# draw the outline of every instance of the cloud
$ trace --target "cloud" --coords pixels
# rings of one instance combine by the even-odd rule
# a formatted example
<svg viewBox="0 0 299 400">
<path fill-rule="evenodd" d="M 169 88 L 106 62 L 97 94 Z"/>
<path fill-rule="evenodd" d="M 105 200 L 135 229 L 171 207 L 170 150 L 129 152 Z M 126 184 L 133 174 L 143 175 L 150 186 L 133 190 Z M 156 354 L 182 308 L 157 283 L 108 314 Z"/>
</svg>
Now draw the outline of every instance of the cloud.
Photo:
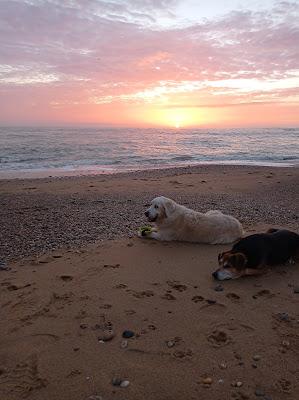
<svg viewBox="0 0 299 400">
<path fill-rule="evenodd" d="M 294 90 L 298 85 L 299 54 L 298 3 L 290 1 L 277 2 L 273 9 L 260 11 L 235 11 L 223 16 L 186 26 L 175 13 L 177 0 L 113 0 L 109 1 L 95 0 L 76 1 L 40 0 L 2 0 L 0 11 L 0 91 L 25 90 L 28 86 L 37 99 L 48 88 L 48 102 L 60 104 L 106 104 L 115 102 L 132 103 L 185 103 L 186 96 L 196 104 L 202 99 L 204 104 L 221 104 L 227 99 L 232 105 L 241 98 L 244 103 L 259 101 L 283 101 L 283 97 L 298 101 L 298 93 Z M 174 23 L 172 28 L 158 24 L 165 19 L 172 19 Z"/>
</svg>

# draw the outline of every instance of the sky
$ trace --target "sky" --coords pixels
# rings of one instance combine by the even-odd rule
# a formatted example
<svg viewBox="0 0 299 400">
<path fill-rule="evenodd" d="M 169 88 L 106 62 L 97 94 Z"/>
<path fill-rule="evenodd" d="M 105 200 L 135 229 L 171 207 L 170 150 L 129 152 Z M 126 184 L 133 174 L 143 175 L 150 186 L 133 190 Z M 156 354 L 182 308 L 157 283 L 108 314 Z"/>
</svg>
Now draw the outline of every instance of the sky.
<svg viewBox="0 0 299 400">
<path fill-rule="evenodd" d="M 299 126 L 299 1 L 251 0 L 108 0 L 0 0 L 0 125 L 86 125 L 187 128 L 199 127 Z"/>
</svg>

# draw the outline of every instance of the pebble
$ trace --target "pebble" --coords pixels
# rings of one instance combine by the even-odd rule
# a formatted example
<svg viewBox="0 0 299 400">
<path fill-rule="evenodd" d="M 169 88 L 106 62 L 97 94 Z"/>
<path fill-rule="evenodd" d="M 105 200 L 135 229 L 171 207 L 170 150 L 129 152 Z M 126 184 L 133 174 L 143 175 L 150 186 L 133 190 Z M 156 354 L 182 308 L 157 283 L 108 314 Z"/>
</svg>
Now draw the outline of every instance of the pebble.
<svg viewBox="0 0 299 400">
<path fill-rule="evenodd" d="M 257 397 L 261 397 L 265 396 L 265 394 L 263 390 L 261 389 L 257 389 L 255 390 L 255 394 Z"/>
<path fill-rule="evenodd" d="M 221 363 L 220 363 L 219 367 L 222 369 L 227 369 L 227 364 L 223 362 Z"/>
<path fill-rule="evenodd" d="M 132 338 L 135 334 L 134 332 L 129 330 L 125 330 L 122 334 L 122 337 L 125 338 Z"/>
<path fill-rule="evenodd" d="M 211 304 L 216 304 L 216 300 L 208 299 L 206 300 L 208 304 L 213 305 Z"/>
<path fill-rule="evenodd" d="M 299 287 L 294 287 L 293 291 L 295 294 L 299 294 Z"/>
<path fill-rule="evenodd" d="M 242 386 L 243 384 L 243 382 L 239 381 L 235 381 L 237 382 L 234 382 L 230 385 L 233 387 L 238 387 L 238 388 Z"/>
<path fill-rule="evenodd" d="M 82 329 L 86 329 L 87 328 L 87 324 L 80 324 L 80 328 Z"/>
<path fill-rule="evenodd" d="M 167 342 L 167 347 L 171 348 L 175 346 L 175 342 L 171 340 Z"/>
<path fill-rule="evenodd" d="M 7 271 L 11 269 L 12 268 L 9 268 L 5 261 L 0 261 L 0 270 L 5 271 Z"/>
<path fill-rule="evenodd" d="M 283 340 L 282 342 L 282 346 L 287 347 L 287 348 L 290 347 L 290 342 L 287 340 Z"/>
<path fill-rule="evenodd" d="M 256 369 L 258 366 L 255 362 L 254 364 L 253 362 L 252 367 Z"/>
<path fill-rule="evenodd" d="M 215 291 L 220 292 L 224 290 L 223 286 L 219 284 L 220 285 L 217 285 L 214 289 Z"/>
<path fill-rule="evenodd" d="M 128 387 L 130 383 L 128 380 L 123 380 L 117 377 L 116 377 L 112 379 L 112 385 L 114 386 L 118 386 L 124 388 Z"/>
<path fill-rule="evenodd" d="M 218 382 L 218 384 L 223 384 L 224 382 L 224 380 L 223 379 L 219 379 Z"/>
<path fill-rule="evenodd" d="M 112 385 L 115 386 L 120 386 L 122 382 L 122 379 L 116 377 L 112 379 Z"/>
<path fill-rule="evenodd" d="M 125 388 L 129 386 L 130 382 L 127 380 L 125 380 L 121 382 L 120 387 Z"/>
<path fill-rule="evenodd" d="M 206 377 L 208 378 L 204 378 L 202 381 L 203 384 L 208 384 L 208 385 L 212 384 L 213 381 L 211 377 Z"/>
<path fill-rule="evenodd" d="M 114 338 L 115 334 L 113 330 L 105 330 L 98 336 L 98 340 L 101 341 L 106 342 L 112 340 Z"/>
<path fill-rule="evenodd" d="M 259 355 L 255 355 L 252 357 L 254 361 L 259 361 L 261 358 L 261 356 Z"/>
<path fill-rule="evenodd" d="M 88 400 L 103 400 L 103 397 L 98 395 L 92 395 L 88 397 Z"/>
<path fill-rule="evenodd" d="M 283 313 L 278 313 L 277 315 L 280 320 L 285 321 L 289 321 L 290 319 L 288 313 L 282 312 Z"/>
<path fill-rule="evenodd" d="M 127 347 L 128 345 L 128 341 L 127 340 L 123 340 L 121 343 L 121 348 L 123 348 L 123 349 Z"/>
</svg>

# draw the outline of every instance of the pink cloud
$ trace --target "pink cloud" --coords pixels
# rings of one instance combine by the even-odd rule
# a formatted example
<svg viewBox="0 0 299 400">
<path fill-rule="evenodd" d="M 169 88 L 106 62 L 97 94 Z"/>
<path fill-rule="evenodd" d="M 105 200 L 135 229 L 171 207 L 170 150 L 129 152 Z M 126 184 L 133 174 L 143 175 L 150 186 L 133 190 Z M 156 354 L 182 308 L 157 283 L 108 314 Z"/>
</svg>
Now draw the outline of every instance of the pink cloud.
<svg viewBox="0 0 299 400">
<path fill-rule="evenodd" d="M 115 102 L 140 103 L 150 101 L 160 103 L 161 99 L 188 104 L 191 100 L 195 104 L 224 104 L 227 100 L 233 105 L 241 98 L 244 103 L 259 101 L 284 101 L 289 98 L 293 102 L 299 100 L 294 79 L 294 86 L 276 87 L 278 81 L 286 82 L 295 77 L 298 69 L 299 55 L 298 3 L 285 1 L 277 4 L 272 10 L 260 12 L 244 11 L 232 12 L 220 18 L 204 21 L 190 26 L 178 25 L 174 28 L 158 27 L 159 18 L 176 18 L 174 13 L 176 1 L 156 0 L 129 1 L 116 4 L 107 1 L 89 0 L 82 2 L 50 0 L 34 1 L 9 0 L 1 2 L 0 15 L 0 96 L 12 99 L 17 95 L 25 101 L 27 92 L 36 103 L 48 104 L 50 109 L 56 104 L 89 104 L 97 100 L 97 104 Z M 239 88 L 220 87 L 214 82 L 247 80 L 249 86 L 259 82 L 262 88 L 264 82 L 273 82 L 273 90 L 258 89 L 241 93 Z"/>
</svg>

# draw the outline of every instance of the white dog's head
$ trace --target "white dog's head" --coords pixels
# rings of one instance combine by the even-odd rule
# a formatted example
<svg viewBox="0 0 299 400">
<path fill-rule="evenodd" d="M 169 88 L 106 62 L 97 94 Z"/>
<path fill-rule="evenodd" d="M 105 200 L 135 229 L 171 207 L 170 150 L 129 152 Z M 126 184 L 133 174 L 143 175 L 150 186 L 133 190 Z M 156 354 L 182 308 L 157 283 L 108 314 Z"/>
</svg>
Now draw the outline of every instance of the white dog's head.
<svg viewBox="0 0 299 400">
<path fill-rule="evenodd" d="M 154 222 L 161 223 L 166 219 L 170 217 L 174 212 L 176 208 L 176 203 L 172 200 L 168 198 L 161 196 L 162 197 L 157 197 L 152 200 L 150 207 L 146 210 L 145 215 L 148 219 L 150 222 Z"/>
</svg>

